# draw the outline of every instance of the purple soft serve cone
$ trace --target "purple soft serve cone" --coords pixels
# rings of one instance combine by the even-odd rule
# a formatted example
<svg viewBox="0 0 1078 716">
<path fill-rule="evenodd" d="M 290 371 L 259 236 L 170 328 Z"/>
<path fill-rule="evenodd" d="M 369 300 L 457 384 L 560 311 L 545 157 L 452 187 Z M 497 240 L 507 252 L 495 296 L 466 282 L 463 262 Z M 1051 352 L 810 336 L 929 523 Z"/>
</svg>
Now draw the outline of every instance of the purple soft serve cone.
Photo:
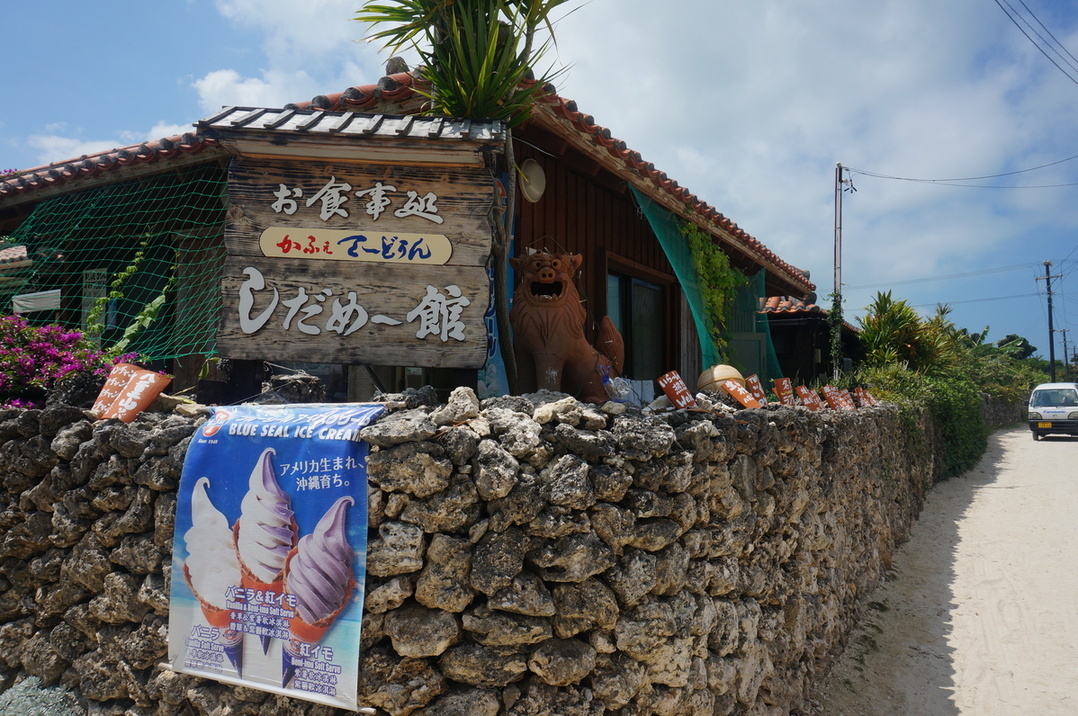
<svg viewBox="0 0 1078 716">
<path fill-rule="evenodd" d="M 331 616 L 341 608 L 349 595 L 352 587 L 354 551 L 347 539 L 346 530 L 347 509 L 355 503 L 352 497 L 342 497 L 335 502 L 319 521 L 312 533 L 303 537 L 298 544 L 296 553 L 291 559 L 287 577 L 288 591 L 296 596 L 298 614 L 306 624 L 313 624 Z"/>
<path fill-rule="evenodd" d="M 313 644 L 319 641 L 348 600 L 355 583 L 352 565 L 354 554 L 346 534 L 347 509 L 355 503 L 352 497 L 342 497 L 335 502 L 319 521 L 312 533 L 303 537 L 289 561 L 285 581 L 287 591 L 295 596 L 297 616 L 291 621 L 289 642 L 285 644 L 282 654 L 282 684 L 287 685 L 295 674 L 301 659 L 302 642 Z"/>
</svg>

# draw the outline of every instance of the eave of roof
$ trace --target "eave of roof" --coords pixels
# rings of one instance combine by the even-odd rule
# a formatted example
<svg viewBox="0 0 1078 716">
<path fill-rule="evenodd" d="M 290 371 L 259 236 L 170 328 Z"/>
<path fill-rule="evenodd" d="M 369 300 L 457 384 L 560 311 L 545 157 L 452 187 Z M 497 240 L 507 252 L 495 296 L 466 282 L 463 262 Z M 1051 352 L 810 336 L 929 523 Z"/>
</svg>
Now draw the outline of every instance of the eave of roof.
<svg viewBox="0 0 1078 716">
<path fill-rule="evenodd" d="M 503 152 L 506 135 L 504 123 L 498 120 L 459 119 L 413 114 L 366 113 L 295 108 L 275 109 L 248 107 L 231 107 L 197 123 L 199 134 L 216 139 L 222 145 L 244 155 L 250 154 L 408 164 L 485 165 L 487 152 Z"/>
<path fill-rule="evenodd" d="M 28 256 L 27 247 L 21 244 L 0 244 L 0 270 L 7 270 L 29 266 L 32 264 Z"/>
<path fill-rule="evenodd" d="M 102 183 L 109 183 L 157 170 L 161 164 L 171 168 L 207 161 L 207 150 L 224 154 L 224 150 L 218 148 L 216 140 L 190 132 L 153 141 L 110 150 L 20 171 L 0 180 L 0 203 L 10 206 L 27 201 L 36 201 L 61 192 L 87 188 Z"/>
</svg>

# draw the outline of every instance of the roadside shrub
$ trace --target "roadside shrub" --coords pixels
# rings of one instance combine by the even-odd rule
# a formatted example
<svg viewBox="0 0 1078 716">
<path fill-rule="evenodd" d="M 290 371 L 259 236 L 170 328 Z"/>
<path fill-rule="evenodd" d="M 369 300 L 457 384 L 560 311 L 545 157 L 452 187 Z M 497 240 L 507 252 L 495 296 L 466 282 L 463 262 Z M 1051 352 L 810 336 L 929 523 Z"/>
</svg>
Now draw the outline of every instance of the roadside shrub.
<svg viewBox="0 0 1078 716">
<path fill-rule="evenodd" d="M 990 431 L 985 421 L 980 388 L 975 383 L 954 371 L 945 371 L 940 374 L 929 376 L 926 381 L 929 389 L 929 408 L 935 417 L 942 442 L 942 465 L 939 469 L 939 477 L 944 478 L 958 475 L 974 466 L 986 449 Z"/>
<path fill-rule="evenodd" d="M 919 434 L 921 414 L 926 413 L 936 426 L 937 452 L 942 460 L 937 466 L 936 479 L 942 479 L 960 474 L 974 465 L 986 449 L 989 431 L 982 409 L 982 390 L 974 381 L 956 369 L 940 368 L 930 374 L 913 371 L 898 363 L 891 363 L 883 366 L 862 369 L 846 376 L 850 385 L 868 385 L 873 395 L 879 399 L 899 405 L 908 434 L 904 438 L 914 442 L 923 441 L 925 436 Z"/>
</svg>

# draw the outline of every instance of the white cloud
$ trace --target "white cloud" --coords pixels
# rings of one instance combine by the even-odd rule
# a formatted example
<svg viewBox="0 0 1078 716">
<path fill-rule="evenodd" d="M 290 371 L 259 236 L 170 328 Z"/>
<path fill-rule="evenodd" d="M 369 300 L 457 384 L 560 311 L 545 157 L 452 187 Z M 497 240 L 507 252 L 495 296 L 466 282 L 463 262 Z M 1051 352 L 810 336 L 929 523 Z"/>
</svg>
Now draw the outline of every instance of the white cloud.
<svg viewBox="0 0 1078 716">
<path fill-rule="evenodd" d="M 163 122 L 157 122 L 141 139 L 150 141 L 182 134 L 194 131 L 194 127 L 189 124 L 183 124 L 179 125 Z"/>
<path fill-rule="evenodd" d="M 224 106 L 237 105 L 279 107 L 291 102 L 307 101 L 316 95 L 340 92 L 353 85 L 375 82 L 381 75 L 386 55 L 380 55 L 375 47 L 358 41 L 366 31 L 365 25 L 351 20 L 359 5 L 351 0 L 307 0 L 303 4 L 287 0 L 216 0 L 218 11 L 236 25 L 256 30 L 263 35 L 262 50 L 264 65 L 256 76 L 245 76 L 236 70 L 224 68 L 210 72 L 193 82 L 203 111 L 212 113 Z"/>
<path fill-rule="evenodd" d="M 1076 154 L 1078 92 L 999 14 L 975 0 L 866 3 L 856 0 L 803 4 L 767 0 L 751 3 L 693 2 L 685 12 L 654 13 L 643 0 L 593 0 L 557 27 L 561 59 L 574 65 L 558 89 L 619 138 L 793 264 L 811 269 L 822 297 L 830 291 L 833 250 L 835 163 L 897 176 L 935 178 L 982 176 L 1033 166 Z M 1009 247 L 1019 236 L 1078 223 L 1078 212 L 1064 191 L 997 192 L 855 177 L 858 193 L 846 196 L 844 216 L 844 280 L 855 283 L 952 272 Z M 1018 177 L 1012 183 L 1078 181 L 1078 159 L 1074 165 Z"/>
<path fill-rule="evenodd" d="M 29 136 L 27 144 L 36 151 L 41 166 L 52 162 L 57 163 L 87 155 L 109 150 L 126 144 L 122 142 L 103 140 L 88 140 L 57 135 L 42 135 Z"/>
<path fill-rule="evenodd" d="M 282 99 L 288 90 L 282 90 L 282 85 L 292 83 L 280 76 L 265 78 L 245 78 L 233 69 L 213 71 L 192 84 L 200 96 L 200 105 L 205 112 L 215 112 L 224 106 L 234 105 L 247 106 L 281 106 L 290 100 Z"/>
<path fill-rule="evenodd" d="M 194 130 L 191 125 L 177 125 L 159 121 L 147 131 L 121 131 L 112 139 L 91 140 L 80 137 L 54 133 L 32 135 L 27 140 L 27 145 L 35 150 L 39 165 L 45 165 L 49 163 L 60 163 L 87 155 L 161 139 Z M 67 129 L 66 125 L 53 125 L 54 131 Z"/>
</svg>

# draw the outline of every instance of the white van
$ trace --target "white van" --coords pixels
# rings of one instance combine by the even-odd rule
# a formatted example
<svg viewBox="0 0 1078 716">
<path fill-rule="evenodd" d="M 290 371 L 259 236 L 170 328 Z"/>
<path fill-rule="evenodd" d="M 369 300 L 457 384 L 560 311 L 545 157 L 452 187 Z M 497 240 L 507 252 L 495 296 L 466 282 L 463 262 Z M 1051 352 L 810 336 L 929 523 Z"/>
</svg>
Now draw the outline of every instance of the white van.
<svg viewBox="0 0 1078 716">
<path fill-rule="evenodd" d="M 1037 386 L 1031 394 L 1028 410 L 1028 421 L 1034 440 L 1040 440 L 1042 436 L 1049 434 L 1062 434 L 1078 436 L 1078 383 L 1045 383 Z"/>
</svg>

